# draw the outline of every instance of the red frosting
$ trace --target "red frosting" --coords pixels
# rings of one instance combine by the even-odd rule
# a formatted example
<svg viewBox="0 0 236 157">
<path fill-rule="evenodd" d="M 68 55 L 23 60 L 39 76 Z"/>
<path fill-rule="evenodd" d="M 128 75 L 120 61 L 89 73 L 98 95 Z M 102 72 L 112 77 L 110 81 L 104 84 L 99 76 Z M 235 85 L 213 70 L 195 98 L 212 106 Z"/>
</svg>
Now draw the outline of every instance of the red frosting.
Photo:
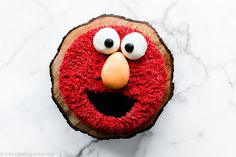
<svg viewBox="0 0 236 157">
<path fill-rule="evenodd" d="M 111 92 L 112 90 L 105 87 L 103 84 L 100 76 L 102 67 L 105 62 L 108 55 L 102 54 L 96 51 L 93 45 L 93 38 L 95 34 L 101 27 L 89 31 L 79 36 L 68 49 L 60 66 L 59 84 L 59 88 L 65 103 L 72 111 L 79 120 L 84 124 L 103 133 L 112 134 L 125 134 L 134 132 L 148 122 L 162 107 L 162 101 L 166 91 L 167 73 L 163 57 L 157 47 L 148 37 L 143 34 L 147 42 L 148 46 L 146 53 L 143 57 L 137 60 L 128 60 L 130 71 L 130 77 L 128 85 L 118 91 L 124 95 L 136 100 L 135 104 L 125 116 L 117 118 L 112 116 L 107 116 L 99 112 L 91 103 L 86 95 L 86 91 L 104 92 L 108 91 Z M 110 26 L 118 32 L 121 40 L 126 35 L 132 32 L 142 32 L 125 26 Z"/>
</svg>

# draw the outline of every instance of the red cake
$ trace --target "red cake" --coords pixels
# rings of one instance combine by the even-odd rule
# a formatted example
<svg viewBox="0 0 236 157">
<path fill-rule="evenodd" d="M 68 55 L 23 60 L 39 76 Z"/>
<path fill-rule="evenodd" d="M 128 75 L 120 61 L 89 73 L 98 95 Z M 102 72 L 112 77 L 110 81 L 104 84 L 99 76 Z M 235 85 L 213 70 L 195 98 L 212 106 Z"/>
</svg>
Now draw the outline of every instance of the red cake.
<svg viewBox="0 0 236 157">
<path fill-rule="evenodd" d="M 68 122 L 74 129 L 79 130 L 99 139 L 118 138 L 128 138 L 153 126 L 156 120 L 173 93 L 173 85 L 172 81 L 173 75 L 173 59 L 170 52 L 157 33 L 148 23 L 126 19 L 123 17 L 111 15 L 102 15 L 90 21 L 71 30 L 64 38 L 55 57 L 51 63 L 50 70 L 52 81 L 52 97 Z"/>
</svg>

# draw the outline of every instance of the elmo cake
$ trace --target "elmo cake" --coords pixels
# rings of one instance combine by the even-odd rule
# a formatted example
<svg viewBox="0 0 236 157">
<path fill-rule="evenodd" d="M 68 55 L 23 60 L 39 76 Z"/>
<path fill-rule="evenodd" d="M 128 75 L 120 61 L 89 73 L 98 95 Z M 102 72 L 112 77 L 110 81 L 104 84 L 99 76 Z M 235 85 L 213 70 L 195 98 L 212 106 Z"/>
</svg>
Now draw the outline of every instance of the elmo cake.
<svg viewBox="0 0 236 157">
<path fill-rule="evenodd" d="M 152 127 L 166 104 L 173 94 L 173 85 L 172 81 L 173 75 L 173 60 L 172 55 L 159 36 L 155 29 L 145 22 L 136 21 L 119 16 L 109 15 L 102 15 L 90 21 L 71 30 L 64 38 L 55 57 L 50 64 L 50 71 L 52 83 L 52 95 L 53 99 L 71 127 L 81 131 L 99 139 L 120 138 L 128 138 L 133 136 Z"/>
</svg>

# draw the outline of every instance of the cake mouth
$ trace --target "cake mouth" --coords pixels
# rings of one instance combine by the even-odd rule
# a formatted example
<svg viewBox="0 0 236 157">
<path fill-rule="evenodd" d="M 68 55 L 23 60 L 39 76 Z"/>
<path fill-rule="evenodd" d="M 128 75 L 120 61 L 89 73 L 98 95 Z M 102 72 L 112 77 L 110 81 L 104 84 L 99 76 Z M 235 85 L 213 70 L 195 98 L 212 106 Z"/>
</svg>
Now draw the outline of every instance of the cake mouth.
<svg viewBox="0 0 236 157">
<path fill-rule="evenodd" d="M 97 110 L 98 111 L 103 114 L 107 116 L 112 116 L 118 118 L 126 115 L 126 113 L 130 111 L 134 105 L 136 101 L 137 100 L 132 99 L 127 96 L 123 95 L 122 93 L 114 92 L 102 92 L 86 91 L 87 96 L 89 100 Z"/>
</svg>

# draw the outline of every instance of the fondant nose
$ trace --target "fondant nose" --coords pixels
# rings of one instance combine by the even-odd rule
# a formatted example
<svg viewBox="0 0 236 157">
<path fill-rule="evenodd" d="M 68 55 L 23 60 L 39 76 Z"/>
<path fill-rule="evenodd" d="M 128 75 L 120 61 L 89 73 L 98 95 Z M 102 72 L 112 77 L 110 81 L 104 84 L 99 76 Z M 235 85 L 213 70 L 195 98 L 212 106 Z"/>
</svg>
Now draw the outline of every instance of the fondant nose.
<svg viewBox="0 0 236 157">
<path fill-rule="evenodd" d="M 101 72 L 101 76 L 103 84 L 107 87 L 113 89 L 119 89 L 127 85 L 129 78 L 130 72 L 128 63 L 124 55 L 120 52 L 115 52 L 109 56 L 104 64 Z"/>
</svg>

